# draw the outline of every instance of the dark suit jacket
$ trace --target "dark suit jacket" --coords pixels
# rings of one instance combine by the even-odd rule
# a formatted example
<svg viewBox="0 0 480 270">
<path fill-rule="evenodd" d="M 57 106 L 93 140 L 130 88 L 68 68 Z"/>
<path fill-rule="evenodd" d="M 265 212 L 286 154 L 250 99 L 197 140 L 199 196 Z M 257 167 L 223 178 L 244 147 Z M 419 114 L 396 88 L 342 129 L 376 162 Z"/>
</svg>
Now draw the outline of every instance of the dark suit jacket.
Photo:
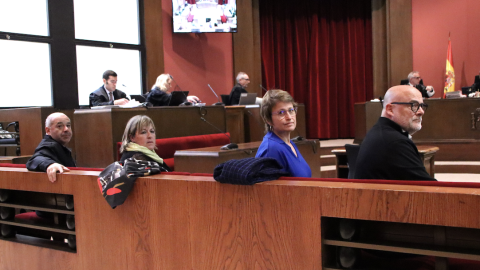
<svg viewBox="0 0 480 270">
<path fill-rule="evenodd" d="M 475 79 L 474 83 L 471 88 L 471 92 L 473 92 L 480 91 L 480 79 L 478 74 L 476 77 L 475 75 Z"/>
<path fill-rule="evenodd" d="M 67 167 L 76 167 L 75 161 L 73 159 L 71 155 L 71 151 L 67 148 L 56 141 L 50 136 L 47 134 L 37 147 L 33 155 L 29 160 L 26 165 L 27 169 L 33 171 L 40 171 L 45 172 L 50 165 L 54 163 L 58 163 L 63 165 Z"/>
<path fill-rule="evenodd" d="M 236 84 L 233 89 L 232 89 L 230 94 L 229 101 L 230 105 L 238 105 L 240 100 L 241 93 L 248 93 L 240 84 Z"/>
<path fill-rule="evenodd" d="M 411 139 L 408 138 L 408 134 L 404 133 L 399 125 L 387 118 L 381 117 L 378 121 L 367 134 L 361 145 L 357 158 L 356 167 L 354 179 L 375 179 L 398 180 L 411 180 L 436 181 L 427 172 L 419 156 L 418 149 Z"/>
<path fill-rule="evenodd" d="M 109 101 L 109 98 L 104 86 L 102 86 L 90 94 L 89 99 L 89 106 L 99 106 L 110 105 L 114 105 L 113 101 Z M 128 99 L 125 93 L 117 89 L 113 92 L 114 101 L 122 98 L 126 98 Z"/>
</svg>

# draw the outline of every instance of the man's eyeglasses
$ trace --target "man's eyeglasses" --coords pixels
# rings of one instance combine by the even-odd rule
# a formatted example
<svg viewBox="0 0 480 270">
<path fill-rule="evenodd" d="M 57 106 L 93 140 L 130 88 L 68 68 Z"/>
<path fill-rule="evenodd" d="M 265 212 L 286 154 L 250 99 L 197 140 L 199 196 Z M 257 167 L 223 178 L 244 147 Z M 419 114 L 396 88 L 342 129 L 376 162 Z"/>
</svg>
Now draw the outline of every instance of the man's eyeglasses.
<svg viewBox="0 0 480 270">
<path fill-rule="evenodd" d="M 417 77 L 412 77 L 415 79 L 421 79 L 421 77 L 419 76 Z"/>
<path fill-rule="evenodd" d="M 402 104 L 407 105 L 407 104 L 411 106 L 411 108 L 412 112 L 416 113 L 419 109 L 421 107 L 424 112 L 427 110 L 428 106 L 428 104 L 415 102 L 393 102 L 390 104 Z"/>
<path fill-rule="evenodd" d="M 272 112 L 272 115 L 277 115 L 282 119 L 286 116 L 287 112 L 290 116 L 295 116 L 297 112 L 297 107 L 293 107 L 295 108 L 291 108 L 287 110 L 281 110 L 277 112 Z"/>
</svg>

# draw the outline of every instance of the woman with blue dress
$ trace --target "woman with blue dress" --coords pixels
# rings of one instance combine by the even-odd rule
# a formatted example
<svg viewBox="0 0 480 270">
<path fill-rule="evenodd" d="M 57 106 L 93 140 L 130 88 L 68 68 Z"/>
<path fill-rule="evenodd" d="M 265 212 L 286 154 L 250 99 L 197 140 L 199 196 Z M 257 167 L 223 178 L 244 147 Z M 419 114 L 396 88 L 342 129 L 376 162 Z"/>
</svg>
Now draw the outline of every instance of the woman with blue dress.
<svg viewBox="0 0 480 270">
<path fill-rule="evenodd" d="M 311 177 L 311 169 L 304 159 L 296 146 L 290 138 L 290 134 L 296 127 L 297 104 L 288 92 L 281 90 L 268 90 L 262 100 L 262 105 L 260 111 L 262 117 L 264 121 L 267 134 L 265 135 L 261 144 L 257 152 L 256 157 L 267 157 L 274 158 L 283 166 L 284 170 L 290 173 L 294 177 Z"/>
</svg>

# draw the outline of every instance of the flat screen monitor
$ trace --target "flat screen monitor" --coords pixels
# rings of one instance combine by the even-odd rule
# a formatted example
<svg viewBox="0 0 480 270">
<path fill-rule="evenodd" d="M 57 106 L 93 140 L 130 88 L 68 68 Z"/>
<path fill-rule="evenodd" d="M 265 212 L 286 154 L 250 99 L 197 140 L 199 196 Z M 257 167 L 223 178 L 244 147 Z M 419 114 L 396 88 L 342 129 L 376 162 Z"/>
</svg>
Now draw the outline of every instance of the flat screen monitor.
<svg viewBox="0 0 480 270">
<path fill-rule="evenodd" d="M 193 33 L 216 32 L 225 32 L 229 33 L 237 31 L 236 0 L 172 0 L 173 16 L 173 33 Z"/>
</svg>

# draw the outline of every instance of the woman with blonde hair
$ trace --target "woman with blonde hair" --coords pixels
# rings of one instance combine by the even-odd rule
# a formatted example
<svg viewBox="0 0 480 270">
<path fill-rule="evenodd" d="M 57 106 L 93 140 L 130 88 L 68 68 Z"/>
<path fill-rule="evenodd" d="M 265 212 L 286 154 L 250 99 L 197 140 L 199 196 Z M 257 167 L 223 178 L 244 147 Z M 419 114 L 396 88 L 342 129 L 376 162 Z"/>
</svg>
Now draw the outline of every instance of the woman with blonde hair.
<svg viewBox="0 0 480 270">
<path fill-rule="evenodd" d="M 128 121 L 122 139 L 122 144 L 120 150 L 121 155 L 120 163 L 123 163 L 127 159 L 132 157 L 138 160 L 150 161 L 157 162 L 162 167 L 169 171 L 171 170 L 158 155 L 155 151 L 156 145 L 155 127 L 153 121 L 147 115 L 138 115 L 133 117 Z"/>
<path fill-rule="evenodd" d="M 172 83 L 173 77 L 168 74 L 162 74 L 157 77 L 156 83 L 153 85 L 152 89 L 146 98 L 146 101 L 151 103 L 154 106 L 168 106 L 170 102 L 171 96 Z M 195 96 L 187 96 L 187 101 L 192 103 L 196 103 L 200 102 L 199 98 Z"/>
<path fill-rule="evenodd" d="M 281 90 L 269 90 L 264 96 L 262 100 L 261 115 L 265 123 L 267 133 L 264 137 L 262 142 L 257 152 L 256 157 L 268 157 L 275 158 L 291 176 L 298 177 L 311 177 L 311 170 L 309 166 L 302 156 L 295 144 L 290 139 L 290 134 L 296 127 L 297 104 L 288 92 Z"/>
</svg>

